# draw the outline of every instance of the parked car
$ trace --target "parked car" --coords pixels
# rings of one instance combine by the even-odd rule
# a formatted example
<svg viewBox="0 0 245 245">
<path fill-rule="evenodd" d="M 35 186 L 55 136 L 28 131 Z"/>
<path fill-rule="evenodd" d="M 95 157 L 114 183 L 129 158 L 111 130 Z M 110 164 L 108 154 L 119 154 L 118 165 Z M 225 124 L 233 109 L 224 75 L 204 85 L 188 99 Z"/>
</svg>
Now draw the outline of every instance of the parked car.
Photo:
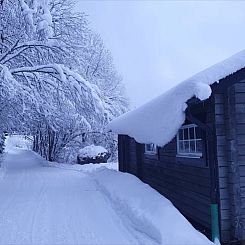
<svg viewBox="0 0 245 245">
<path fill-rule="evenodd" d="M 77 159 L 77 163 L 79 164 L 98 163 L 106 163 L 109 158 L 111 154 L 103 147 L 101 146 L 90 145 L 81 149 L 78 154 Z"/>
</svg>

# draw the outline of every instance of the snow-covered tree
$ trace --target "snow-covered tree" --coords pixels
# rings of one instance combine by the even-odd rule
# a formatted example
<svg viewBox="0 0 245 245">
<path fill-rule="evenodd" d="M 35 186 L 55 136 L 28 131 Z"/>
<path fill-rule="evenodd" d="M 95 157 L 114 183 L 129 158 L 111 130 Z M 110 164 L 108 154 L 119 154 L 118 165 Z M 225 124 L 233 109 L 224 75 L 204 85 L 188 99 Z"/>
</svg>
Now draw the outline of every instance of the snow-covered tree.
<svg viewBox="0 0 245 245">
<path fill-rule="evenodd" d="M 1 104 L 0 111 L 0 129 L 11 130 L 31 134 L 34 138 L 34 150 L 50 160 L 56 160 L 64 156 L 64 152 L 76 145 L 77 147 L 84 143 L 84 135 L 89 135 L 93 132 L 100 132 L 99 137 L 103 138 L 105 133 L 103 128 L 107 121 L 128 109 L 120 79 L 113 65 L 110 53 L 104 47 L 102 40 L 89 29 L 85 15 L 81 13 L 75 13 L 72 7 L 74 2 L 70 0 L 21 0 L 15 1 L 5 0 L 0 2 L 0 100 Z"/>
</svg>

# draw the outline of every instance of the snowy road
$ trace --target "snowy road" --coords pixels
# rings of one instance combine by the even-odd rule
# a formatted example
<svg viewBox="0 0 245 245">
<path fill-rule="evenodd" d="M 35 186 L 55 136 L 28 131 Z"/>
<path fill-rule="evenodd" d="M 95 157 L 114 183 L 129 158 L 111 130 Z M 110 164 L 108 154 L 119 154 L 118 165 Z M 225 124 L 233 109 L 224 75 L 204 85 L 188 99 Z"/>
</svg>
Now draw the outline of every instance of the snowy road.
<svg viewBox="0 0 245 245">
<path fill-rule="evenodd" d="M 30 151 L 21 150 L 15 154 L 8 154 L 4 163 L 5 173 L 4 178 L 0 179 L 0 244 L 132 244 L 155 243 L 148 238 L 126 225 L 127 222 L 119 217 L 106 197 L 89 174 L 61 169 L 48 167 L 44 167 L 41 160 L 35 154 Z"/>
</svg>

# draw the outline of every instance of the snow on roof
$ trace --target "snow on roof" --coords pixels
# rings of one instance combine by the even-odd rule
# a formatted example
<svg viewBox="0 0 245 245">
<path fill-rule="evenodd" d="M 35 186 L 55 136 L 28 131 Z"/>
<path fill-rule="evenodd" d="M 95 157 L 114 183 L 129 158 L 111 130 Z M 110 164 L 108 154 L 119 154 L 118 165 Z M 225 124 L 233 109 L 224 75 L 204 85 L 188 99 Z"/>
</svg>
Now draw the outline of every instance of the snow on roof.
<svg viewBox="0 0 245 245">
<path fill-rule="evenodd" d="M 138 143 L 153 143 L 159 146 L 163 146 L 173 139 L 181 126 L 185 120 L 185 110 L 187 106 L 186 103 L 190 98 L 195 97 L 201 100 L 208 99 L 211 94 L 211 90 L 210 85 L 231 74 L 245 67 L 245 49 L 227 59 L 212 66 L 200 72 L 179 84 L 151 101 L 136 109 L 126 113 L 112 121 L 107 126 L 107 130 L 120 134 L 128 135 L 134 138 Z"/>
</svg>

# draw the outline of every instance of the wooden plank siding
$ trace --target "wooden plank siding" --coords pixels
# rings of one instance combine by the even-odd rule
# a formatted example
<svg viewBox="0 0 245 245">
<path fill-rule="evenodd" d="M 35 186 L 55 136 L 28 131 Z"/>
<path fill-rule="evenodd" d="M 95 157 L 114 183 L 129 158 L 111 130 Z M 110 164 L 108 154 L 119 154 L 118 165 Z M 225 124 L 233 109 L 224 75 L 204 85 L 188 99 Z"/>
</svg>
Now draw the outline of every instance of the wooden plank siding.
<svg viewBox="0 0 245 245">
<path fill-rule="evenodd" d="M 176 157 L 177 150 L 176 147 L 176 137 L 172 141 L 163 148 L 158 148 L 158 159 L 150 159 L 152 158 L 144 154 L 143 163 L 143 168 L 142 179 L 147 183 L 157 190 L 172 202 L 177 207 L 179 211 L 189 219 L 194 220 L 202 231 L 206 230 L 208 234 L 211 225 L 210 202 L 210 179 L 209 168 L 205 167 L 200 167 L 182 164 L 181 160 Z"/>
<path fill-rule="evenodd" d="M 211 221 L 210 206 L 210 186 L 209 167 L 202 167 L 190 166 L 183 164 L 173 156 L 176 156 L 176 137 L 167 145 L 163 148 L 158 148 L 158 153 L 157 157 L 154 157 L 144 154 L 144 144 L 139 144 L 133 139 L 127 136 L 119 136 L 119 138 L 123 137 L 124 144 L 129 146 L 128 151 L 127 158 L 121 159 L 128 162 L 126 171 L 137 176 L 157 190 L 172 202 L 179 210 L 183 214 L 190 220 L 195 222 L 200 230 L 210 234 Z M 141 161 L 141 170 L 137 166 L 137 162 Z M 119 162 L 119 166 L 123 164 Z M 138 148 L 138 156 L 137 153 L 137 146 Z"/>
<path fill-rule="evenodd" d="M 238 239 L 242 239 L 245 240 L 245 195 L 244 191 L 245 183 L 245 169 L 244 167 L 245 163 L 242 157 L 245 156 L 245 143 L 244 145 L 245 139 L 245 80 L 241 81 L 241 82 L 234 84 L 234 100 L 235 108 L 234 112 L 235 116 L 235 130 L 232 132 L 235 133 L 235 139 L 233 147 L 233 151 L 230 158 L 232 159 L 230 170 L 233 177 L 230 182 L 231 182 L 233 192 L 233 196 L 232 204 L 234 216 L 233 219 L 234 220 L 233 225 L 234 229 L 237 233 Z"/>
<path fill-rule="evenodd" d="M 134 139 L 130 138 L 128 138 L 128 144 L 129 152 L 128 161 L 128 165 L 127 172 L 128 172 L 137 176 L 138 176 L 137 160 L 136 147 L 136 143 Z"/>
<path fill-rule="evenodd" d="M 220 199 L 220 221 L 221 241 L 229 241 L 231 238 L 231 221 L 230 216 L 231 210 L 230 211 L 231 204 L 230 206 L 229 175 L 228 152 L 230 150 L 227 144 L 227 140 L 230 138 L 229 133 L 230 126 L 229 119 L 229 113 L 227 103 L 230 99 L 227 99 L 227 93 L 226 96 L 223 92 L 213 94 L 214 98 L 215 120 L 216 143 L 216 147 L 218 168 L 219 177 Z"/>
<path fill-rule="evenodd" d="M 219 173 L 220 203 L 220 220 L 222 241 L 229 241 L 234 239 L 243 240 L 245 239 L 244 233 L 245 223 L 245 163 L 245 84 L 243 80 L 234 84 L 229 85 L 227 88 L 220 90 L 214 94 L 215 121 L 217 148 L 217 158 Z"/>
</svg>

